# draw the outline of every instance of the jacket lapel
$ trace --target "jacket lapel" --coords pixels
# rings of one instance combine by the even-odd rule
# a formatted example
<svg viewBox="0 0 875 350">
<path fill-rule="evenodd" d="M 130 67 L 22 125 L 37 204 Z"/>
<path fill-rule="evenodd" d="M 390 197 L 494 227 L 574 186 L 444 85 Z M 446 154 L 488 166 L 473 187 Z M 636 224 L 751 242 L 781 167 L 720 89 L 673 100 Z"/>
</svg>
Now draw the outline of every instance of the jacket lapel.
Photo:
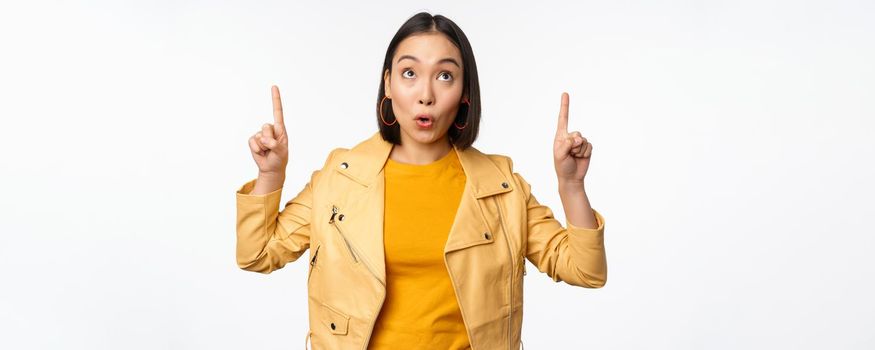
<svg viewBox="0 0 875 350">
<path fill-rule="evenodd" d="M 369 138 L 339 156 L 338 164 L 346 163 L 346 167 L 334 167 L 335 170 L 357 184 L 349 187 L 349 192 L 339 194 L 345 198 L 340 210 L 345 216 L 343 224 L 346 236 L 357 249 L 379 280 L 385 285 L 385 261 L 383 241 L 385 182 L 383 167 L 394 145 L 382 139 L 378 131 Z M 511 191 L 513 182 L 495 165 L 489 157 L 472 146 L 463 151 L 454 146 L 466 177 L 466 184 L 444 251 L 448 253 L 480 244 L 493 243 L 493 233 L 500 229 L 495 207 L 485 199 L 490 196 Z"/>
<path fill-rule="evenodd" d="M 511 191 L 511 182 L 507 177 L 490 158 L 472 146 L 462 152 L 454 146 L 463 169 L 466 174 L 466 184 L 455 219 L 450 231 L 444 252 L 448 253 L 480 244 L 492 243 L 494 238 L 494 232 L 498 232 L 500 223 L 499 218 L 491 206 L 490 196 Z"/>
</svg>

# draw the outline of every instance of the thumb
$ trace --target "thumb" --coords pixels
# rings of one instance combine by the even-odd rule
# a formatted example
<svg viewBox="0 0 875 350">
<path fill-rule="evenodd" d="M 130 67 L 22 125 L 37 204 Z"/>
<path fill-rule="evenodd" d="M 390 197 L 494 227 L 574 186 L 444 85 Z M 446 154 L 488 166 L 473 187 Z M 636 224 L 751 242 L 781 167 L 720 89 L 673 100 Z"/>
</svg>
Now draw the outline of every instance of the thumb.
<svg viewBox="0 0 875 350">
<path fill-rule="evenodd" d="M 556 155 L 557 158 L 560 159 L 564 158 L 564 156 L 570 153 L 571 148 L 576 146 L 580 144 L 574 144 L 574 138 L 570 134 L 562 137 L 558 142 L 559 143 L 556 149 L 557 154 Z"/>
</svg>

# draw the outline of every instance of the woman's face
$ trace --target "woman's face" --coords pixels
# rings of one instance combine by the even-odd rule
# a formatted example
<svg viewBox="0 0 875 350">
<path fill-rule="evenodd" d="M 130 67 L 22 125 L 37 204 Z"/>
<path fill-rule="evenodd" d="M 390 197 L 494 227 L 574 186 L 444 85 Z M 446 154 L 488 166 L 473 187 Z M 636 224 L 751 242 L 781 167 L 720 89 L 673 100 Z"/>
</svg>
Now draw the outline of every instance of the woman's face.
<svg viewBox="0 0 875 350">
<path fill-rule="evenodd" d="M 403 145 L 413 142 L 421 144 L 428 144 L 445 139 L 448 129 L 453 123 L 462 100 L 463 82 L 463 71 L 461 54 L 459 50 L 443 33 L 429 32 L 414 35 L 406 38 L 399 45 L 392 60 L 392 71 L 384 72 L 384 89 L 391 102 L 393 111 L 401 130 L 401 141 Z M 427 116 L 426 120 L 421 120 L 422 115 Z"/>
</svg>

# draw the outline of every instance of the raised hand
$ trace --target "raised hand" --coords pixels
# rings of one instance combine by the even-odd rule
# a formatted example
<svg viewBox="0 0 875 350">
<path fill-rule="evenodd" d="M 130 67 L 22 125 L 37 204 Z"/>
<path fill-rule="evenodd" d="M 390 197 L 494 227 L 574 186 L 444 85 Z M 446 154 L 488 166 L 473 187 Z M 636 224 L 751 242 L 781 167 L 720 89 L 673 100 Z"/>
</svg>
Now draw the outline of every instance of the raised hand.
<svg viewBox="0 0 875 350">
<path fill-rule="evenodd" d="M 273 106 L 274 124 L 265 123 L 259 131 L 249 138 L 249 146 L 254 160 L 258 167 L 260 175 L 271 175 L 284 176 L 288 159 L 288 139 L 284 123 L 281 99 L 278 87 L 274 85 L 272 88 L 272 100 Z"/>
<path fill-rule="evenodd" d="M 590 158 L 592 151 L 592 146 L 583 135 L 578 131 L 568 133 L 568 114 L 569 98 L 568 94 L 563 92 L 561 99 L 561 103 L 553 150 L 554 156 L 554 164 L 559 182 L 574 183 L 583 183 L 586 174 L 590 163 Z"/>
</svg>

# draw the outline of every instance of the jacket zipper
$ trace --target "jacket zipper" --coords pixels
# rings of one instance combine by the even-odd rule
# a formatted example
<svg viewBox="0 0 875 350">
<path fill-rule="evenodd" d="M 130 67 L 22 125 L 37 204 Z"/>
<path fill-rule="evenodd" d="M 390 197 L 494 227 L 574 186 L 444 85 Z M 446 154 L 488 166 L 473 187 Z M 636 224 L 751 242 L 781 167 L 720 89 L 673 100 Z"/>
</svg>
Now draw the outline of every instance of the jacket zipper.
<svg viewBox="0 0 875 350">
<path fill-rule="evenodd" d="M 520 265 L 522 269 L 522 275 L 526 277 L 527 271 L 526 273 L 525 255 L 521 255 L 520 260 Z M 520 332 L 520 345 L 522 350 L 524 350 L 524 345 L 523 343 L 521 329 Z M 522 281 L 519 283 L 523 283 Z"/>
<path fill-rule="evenodd" d="M 520 257 L 520 267 L 522 270 L 522 275 L 524 276 L 527 274 L 526 269 L 525 261 L 525 257 L 526 256 L 522 255 Z"/>
<path fill-rule="evenodd" d="M 378 308 L 369 325 L 368 335 L 365 340 L 363 344 L 362 350 L 366 350 L 369 344 L 370 339 L 372 336 L 374 325 L 375 327 L 376 320 L 383 305 L 386 297 L 385 286 L 384 287 L 384 292 L 381 296 L 380 306 Z"/>
<path fill-rule="evenodd" d="M 385 289 L 384 287 L 384 292 L 381 297 L 381 300 L 380 305 L 377 310 L 379 310 L 377 312 L 372 319 L 369 325 L 369 328 L 368 335 L 365 340 L 363 344 L 362 350 L 366 350 L 368 345 L 369 345 L 369 341 L 372 336 L 374 325 L 375 327 L 376 318 L 377 318 L 385 300 L 386 292 L 385 294 Z"/>
<path fill-rule="evenodd" d="M 358 259 L 351 245 L 344 234 L 343 234 L 342 230 L 339 226 L 335 221 L 335 217 L 338 212 L 338 208 L 332 204 L 332 214 L 330 218 L 329 223 L 333 225 L 337 228 L 338 232 L 346 245 L 351 257 L 355 263 L 358 263 Z"/>
<path fill-rule="evenodd" d="M 374 326 L 380 310 L 384 304 L 386 295 L 385 291 L 386 287 L 373 270 L 367 263 L 362 263 L 365 267 L 383 287 L 384 292 L 381 297 L 380 305 L 378 308 L 377 312 L 371 319 L 368 335 L 363 344 L 362 350 L 366 349 L 369 343 L 370 338 L 371 338 Z M 355 261 L 358 262 L 357 255 L 357 250 L 350 244 L 339 225 L 335 221 L 335 217 L 338 212 L 338 208 L 334 205 L 332 205 L 332 214 L 329 223 L 335 226 L 341 236 L 346 244 L 349 251 Z"/>
<path fill-rule="evenodd" d="M 317 245 L 317 246 L 310 261 L 310 268 L 308 274 L 308 279 L 307 277 L 308 284 L 316 264 L 318 253 L 321 247 L 321 243 Z M 309 348 L 308 343 L 309 345 L 309 342 L 311 331 L 308 326 L 308 328 L 305 340 L 305 349 Z"/>
<path fill-rule="evenodd" d="M 502 229 L 505 234 L 506 244 L 508 248 L 511 265 L 510 273 L 509 294 L 510 295 L 508 311 L 508 316 L 507 339 L 508 349 L 512 349 L 512 341 L 511 337 L 513 306 L 514 302 L 513 295 L 513 286 L 515 271 L 516 270 L 513 266 L 514 258 L 515 255 L 512 250 L 510 240 L 504 225 L 504 221 L 500 205 L 496 199 L 494 199 L 499 216 L 499 221 Z"/>
<path fill-rule="evenodd" d="M 318 244 L 316 248 L 310 261 L 310 270 L 308 274 L 308 282 L 310 278 L 312 274 L 313 270 L 315 267 L 316 262 L 319 250 L 321 248 L 321 244 Z"/>
<path fill-rule="evenodd" d="M 456 296 L 457 300 L 463 320 L 463 323 L 465 323 L 466 332 L 469 338 L 469 342 L 473 342 L 473 338 L 469 330 L 468 331 L 468 326 L 467 319 L 465 315 L 465 309 L 463 306 L 463 304 L 459 298 L 458 288 L 456 287 L 455 278 L 446 258 L 446 251 L 444 254 L 444 260 L 446 268 L 450 276 L 451 283 L 453 287 L 455 296 Z"/>
</svg>

